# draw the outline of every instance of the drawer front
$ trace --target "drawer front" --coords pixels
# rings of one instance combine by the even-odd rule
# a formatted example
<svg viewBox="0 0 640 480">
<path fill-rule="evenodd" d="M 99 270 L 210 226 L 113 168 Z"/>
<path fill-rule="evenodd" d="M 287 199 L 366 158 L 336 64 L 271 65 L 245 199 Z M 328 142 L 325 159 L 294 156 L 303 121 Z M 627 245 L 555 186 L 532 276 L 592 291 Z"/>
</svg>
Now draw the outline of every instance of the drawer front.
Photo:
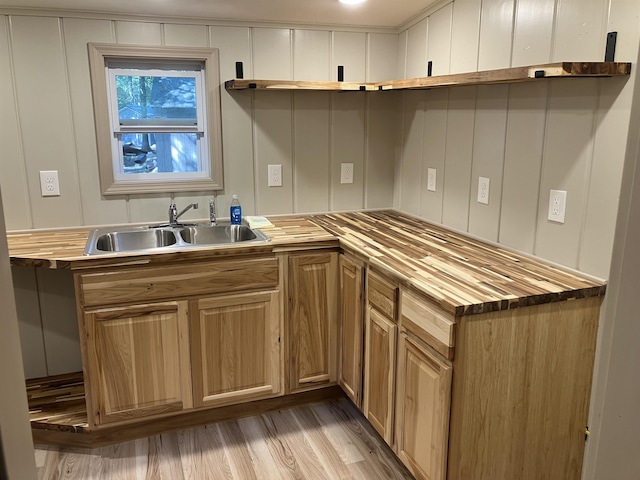
<svg viewBox="0 0 640 480">
<path fill-rule="evenodd" d="M 425 298 L 419 296 L 409 291 L 403 291 L 401 301 L 402 323 L 402 327 L 423 341 L 445 357 L 451 360 L 453 359 L 455 335 L 455 317 L 440 309 Z"/>
<path fill-rule="evenodd" d="M 82 304 L 86 307 L 101 305 L 124 304 L 132 302 L 140 303 L 153 300 L 172 299 L 183 297 L 274 288 L 278 283 L 278 264 L 276 258 L 257 258 L 250 259 L 195 263 L 171 266 L 140 268 L 99 272 L 79 275 L 78 287 Z"/>
<path fill-rule="evenodd" d="M 391 320 L 396 321 L 397 302 L 398 294 L 398 287 L 394 285 L 372 272 L 369 272 L 367 281 L 368 297 L 368 302 Z"/>
</svg>

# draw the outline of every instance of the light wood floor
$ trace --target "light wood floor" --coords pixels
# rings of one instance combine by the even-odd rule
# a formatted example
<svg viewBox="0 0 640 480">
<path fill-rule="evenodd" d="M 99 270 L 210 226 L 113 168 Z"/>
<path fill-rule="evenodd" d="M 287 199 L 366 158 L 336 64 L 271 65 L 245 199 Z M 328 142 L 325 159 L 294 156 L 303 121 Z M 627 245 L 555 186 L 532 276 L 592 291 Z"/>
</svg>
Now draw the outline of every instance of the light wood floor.
<svg viewBox="0 0 640 480">
<path fill-rule="evenodd" d="M 171 480 L 190 479 L 196 480 L 231 479 L 245 480 L 256 479 L 361 479 L 366 480 L 413 479 L 356 408 L 347 399 L 338 399 L 215 424 L 193 429 L 180 431 L 95 449 L 79 449 L 36 446 L 36 459 L 39 479 L 167 479 Z"/>
</svg>

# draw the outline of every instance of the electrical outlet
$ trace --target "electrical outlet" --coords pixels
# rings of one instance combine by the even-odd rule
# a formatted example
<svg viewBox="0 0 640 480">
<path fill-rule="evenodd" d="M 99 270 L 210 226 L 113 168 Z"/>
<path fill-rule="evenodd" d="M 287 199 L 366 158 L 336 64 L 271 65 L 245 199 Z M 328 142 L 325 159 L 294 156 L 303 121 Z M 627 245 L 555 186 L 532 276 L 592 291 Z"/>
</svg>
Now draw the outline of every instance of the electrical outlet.
<svg viewBox="0 0 640 480">
<path fill-rule="evenodd" d="M 40 178 L 41 192 L 42 196 L 60 196 L 60 192 L 58 176 L 58 171 L 40 171 Z"/>
<path fill-rule="evenodd" d="M 353 163 L 342 163 L 341 166 L 341 183 L 344 184 L 349 184 L 353 183 L 353 179 L 354 165 Z"/>
<path fill-rule="evenodd" d="M 437 172 L 435 168 L 428 168 L 427 175 L 427 190 L 430 191 L 435 192 L 436 190 L 436 178 Z"/>
<path fill-rule="evenodd" d="M 549 210 L 548 215 L 548 220 L 553 221 L 559 223 L 564 223 L 565 219 L 566 203 L 567 191 L 557 190 L 550 190 Z"/>
<path fill-rule="evenodd" d="M 279 164 L 275 165 L 268 165 L 268 187 L 282 187 L 282 166 Z"/>
<path fill-rule="evenodd" d="M 484 204 L 489 204 L 490 185 L 490 178 L 484 177 L 479 177 L 478 186 L 478 191 L 477 202 Z"/>
</svg>

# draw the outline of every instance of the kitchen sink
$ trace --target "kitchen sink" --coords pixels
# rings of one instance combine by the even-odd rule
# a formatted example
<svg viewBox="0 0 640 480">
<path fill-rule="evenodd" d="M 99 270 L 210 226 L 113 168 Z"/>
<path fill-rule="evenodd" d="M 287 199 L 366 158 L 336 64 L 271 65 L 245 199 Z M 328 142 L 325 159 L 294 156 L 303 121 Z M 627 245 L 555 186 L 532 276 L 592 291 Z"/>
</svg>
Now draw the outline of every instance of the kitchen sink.
<svg viewBox="0 0 640 480">
<path fill-rule="evenodd" d="M 244 242 L 267 241 L 268 237 L 258 230 L 253 230 L 244 225 L 217 225 L 215 226 L 200 226 L 184 228 L 180 230 L 180 235 L 186 243 L 200 245 L 213 245 L 231 243 Z"/>
<path fill-rule="evenodd" d="M 85 248 L 84 255 L 96 255 L 114 253 L 138 252 L 142 253 L 164 251 L 200 246 L 216 246 L 243 243 L 261 243 L 268 242 L 269 238 L 263 233 L 256 229 L 252 229 L 245 225 L 230 225 L 208 225 L 192 226 L 180 225 L 172 227 L 165 226 L 108 228 L 98 229 L 91 232 Z"/>
<path fill-rule="evenodd" d="M 140 250 L 165 247 L 175 245 L 177 241 L 176 235 L 172 230 L 160 229 L 152 230 L 116 231 L 103 234 L 98 237 L 95 243 L 96 250 L 107 252 L 121 252 L 135 250 Z"/>
</svg>

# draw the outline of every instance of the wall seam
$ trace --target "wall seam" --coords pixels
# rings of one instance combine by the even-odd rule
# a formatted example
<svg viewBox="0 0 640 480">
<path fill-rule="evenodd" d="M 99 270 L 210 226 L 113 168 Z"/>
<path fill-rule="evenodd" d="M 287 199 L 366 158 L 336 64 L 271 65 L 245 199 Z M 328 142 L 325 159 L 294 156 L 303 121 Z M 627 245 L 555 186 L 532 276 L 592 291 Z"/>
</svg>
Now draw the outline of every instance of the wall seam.
<svg viewBox="0 0 640 480">
<path fill-rule="evenodd" d="M 517 17 L 519 4 L 519 0 L 514 0 L 512 12 L 512 21 L 511 38 L 509 60 L 509 67 L 513 67 L 514 43 L 515 43 L 517 24 Z"/>
<path fill-rule="evenodd" d="M 480 0 L 480 9 L 478 19 L 478 37 L 476 56 L 476 66 L 475 70 L 478 71 L 479 69 L 480 60 L 481 42 L 482 20 L 483 5 L 484 1 Z"/>
<path fill-rule="evenodd" d="M 555 0 L 554 4 L 554 8 L 551 37 L 549 57 L 549 61 L 553 62 L 555 57 L 557 32 L 558 24 L 558 13 L 561 0 Z"/>
<path fill-rule="evenodd" d="M 542 142 L 542 156 L 540 164 L 540 168 L 538 186 L 538 199 L 536 211 L 536 218 L 534 226 L 534 233 L 532 249 L 532 254 L 536 255 L 541 212 L 540 209 L 544 193 L 542 190 L 543 184 L 543 176 L 545 169 L 547 155 L 546 154 L 548 146 L 548 136 L 549 120 L 551 101 L 553 93 L 552 84 L 549 84 L 547 91 L 547 103 L 545 111 L 544 128 Z"/>
<path fill-rule="evenodd" d="M 478 87 L 474 85 L 473 119 L 473 130 L 471 136 L 471 157 L 469 179 L 469 194 L 466 227 L 466 232 L 469 232 L 471 213 L 471 207 L 473 199 L 471 193 L 473 189 L 473 172 L 475 152 L 476 122 L 478 97 Z"/>
<path fill-rule="evenodd" d="M 17 93 L 18 87 L 16 79 L 13 49 L 13 34 L 12 36 L 13 27 L 11 17 L 7 15 L 6 19 L 7 31 L 7 43 L 9 58 L 10 77 L 12 83 L 14 108 L 16 117 L 16 126 L 19 139 L 18 144 L 19 152 L 22 159 L 22 172 L 25 180 L 26 192 L 25 200 L 29 214 L 28 228 L 34 228 L 33 207 L 30 196 L 30 183 L 27 168 L 27 160 L 25 156 L 24 141 Z"/>
<path fill-rule="evenodd" d="M 591 134 L 591 140 L 589 146 L 590 150 L 590 156 L 587 167 L 585 170 L 583 182 L 585 193 L 585 200 L 582 205 L 581 220 L 579 232 L 579 240 L 576 252 L 576 268 L 580 270 L 581 261 L 584 243 L 585 241 L 586 223 L 588 215 L 588 208 L 591 195 L 591 191 L 590 187 L 595 157 L 595 143 L 598 125 L 598 113 L 600 109 L 602 101 L 602 80 L 596 80 L 596 95 L 598 100 L 595 105 L 592 114 L 593 116 Z"/>
<path fill-rule="evenodd" d="M 62 60 L 64 66 L 66 90 L 67 92 L 67 101 L 69 112 L 70 125 L 71 145 L 75 162 L 74 177 L 77 187 L 80 204 L 78 206 L 81 225 L 85 225 L 84 212 L 83 207 L 81 182 L 79 172 L 79 163 L 76 132 L 74 119 L 73 102 L 71 91 L 68 60 L 67 54 L 65 33 L 64 28 L 64 19 L 59 17 L 58 21 L 59 35 L 61 43 Z"/>
<path fill-rule="evenodd" d="M 443 224 L 444 206 L 444 189 L 446 170 L 447 149 L 448 125 L 449 104 L 450 98 L 450 89 L 447 89 L 446 102 L 445 129 L 443 155 L 443 169 L 440 182 L 442 186 L 440 208 L 439 223 Z M 438 182 L 436 177 L 436 190 L 438 187 Z"/>
<path fill-rule="evenodd" d="M 334 97 L 335 93 L 330 92 L 328 102 L 329 111 L 328 120 L 328 139 L 329 143 L 328 154 L 329 155 L 327 168 L 328 168 L 328 194 L 327 202 L 329 211 L 333 211 L 334 199 L 333 193 L 334 189 L 333 180 L 334 143 L 333 132 L 334 106 Z M 331 70 L 336 70 L 335 63 L 334 47 L 335 43 L 335 32 L 331 31 L 329 38 L 329 56 L 330 60 L 329 71 L 329 79 L 331 79 L 333 74 Z"/>
<path fill-rule="evenodd" d="M 369 118 L 370 112 L 370 95 L 365 91 L 363 102 L 364 115 L 363 118 L 363 155 L 362 178 L 361 208 L 366 208 L 368 197 L 368 175 L 369 153 L 369 146 L 370 124 Z M 365 37 L 365 82 L 369 82 L 370 76 L 370 68 L 371 62 L 370 58 L 371 52 L 371 34 L 367 33 Z"/>
<path fill-rule="evenodd" d="M 296 97 L 295 92 L 291 91 L 290 93 L 291 115 L 291 198 L 291 208 L 293 213 L 298 212 L 297 178 L 296 157 L 296 102 Z M 296 78 L 295 73 L 295 30 L 291 29 L 289 31 L 289 35 L 290 71 L 290 79 L 292 80 Z M 282 180 L 284 180 L 284 176 L 281 171 Z"/>
<path fill-rule="evenodd" d="M 256 103 L 255 90 L 251 89 L 251 119 L 252 151 L 253 183 L 254 194 L 253 199 L 253 211 L 257 214 L 261 214 L 262 212 L 258 210 L 260 192 L 258 188 L 258 160 L 256 144 L 257 140 L 256 109 Z M 254 67 L 254 46 L 253 27 L 248 28 L 249 42 L 249 60 L 251 65 L 252 73 L 253 75 Z"/>
<path fill-rule="evenodd" d="M 420 151 L 419 174 L 418 209 L 417 207 L 418 216 L 422 216 L 422 205 L 423 191 L 425 187 L 423 183 L 423 175 L 425 168 L 424 164 L 425 162 L 425 136 L 426 116 L 427 102 L 426 98 L 428 94 L 427 90 L 422 91 L 421 108 L 422 123 L 421 134 L 421 141 L 420 143 L 421 147 Z"/>
<path fill-rule="evenodd" d="M 33 272 L 34 279 L 37 295 L 38 310 L 40 322 L 40 331 L 42 339 L 43 350 L 44 356 L 45 372 L 50 376 L 49 369 L 47 350 L 47 346 L 45 337 L 43 320 L 42 309 L 42 302 L 41 295 L 40 282 L 38 277 L 36 268 L 32 268 Z"/>
<path fill-rule="evenodd" d="M 500 193 L 499 191 L 500 197 L 498 200 L 498 214 L 497 235 L 496 240 L 499 244 L 500 242 L 502 219 L 502 212 L 504 184 L 505 176 L 506 154 L 507 140 L 508 136 L 511 98 L 511 85 L 507 85 L 507 100 L 506 111 L 505 126 L 504 139 L 502 153 L 502 159 Z"/>
</svg>

